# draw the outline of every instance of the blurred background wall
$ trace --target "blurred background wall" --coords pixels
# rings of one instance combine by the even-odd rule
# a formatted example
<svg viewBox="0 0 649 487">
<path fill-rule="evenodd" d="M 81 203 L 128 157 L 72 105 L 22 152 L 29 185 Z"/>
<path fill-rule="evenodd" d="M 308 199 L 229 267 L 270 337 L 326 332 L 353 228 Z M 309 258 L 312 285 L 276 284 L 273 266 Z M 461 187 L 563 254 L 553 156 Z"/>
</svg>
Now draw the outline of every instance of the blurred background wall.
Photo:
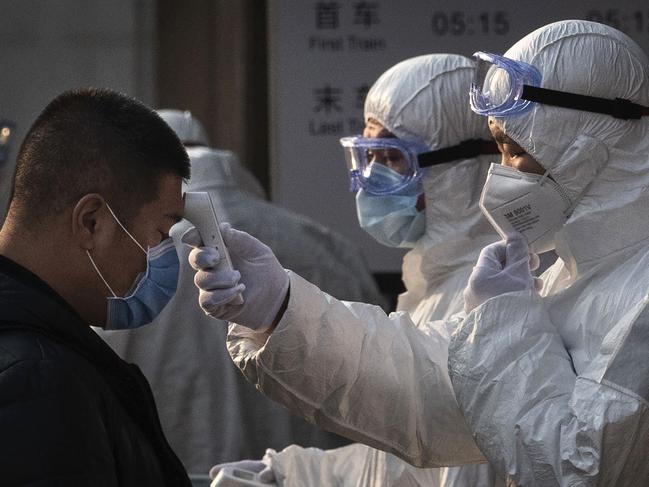
<svg viewBox="0 0 649 487">
<path fill-rule="evenodd" d="M 266 9 L 264 0 L 159 0 L 157 4 L 156 61 L 156 105 L 161 108 L 178 108 L 190 110 L 202 121 L 214 146 L 232 150 L 238 154 L 246 166 L 253 171 L 264 187 L 269 188 L 267 62 L 266 39 Z"/>
</svg>

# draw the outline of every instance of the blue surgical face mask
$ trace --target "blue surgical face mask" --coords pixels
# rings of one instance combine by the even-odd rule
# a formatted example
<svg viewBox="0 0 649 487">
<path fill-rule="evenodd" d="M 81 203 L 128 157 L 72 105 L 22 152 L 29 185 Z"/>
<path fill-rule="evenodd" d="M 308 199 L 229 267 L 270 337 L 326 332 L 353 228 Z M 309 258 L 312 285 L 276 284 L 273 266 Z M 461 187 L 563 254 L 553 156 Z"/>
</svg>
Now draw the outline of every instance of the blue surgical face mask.
<svg viewBox="0 0 649 487">
<path fill-rule="evenodd" d="M 108 298 L 108 305 L 105 329 L 110 330 L 121 330 L 137 328 L 153 321 L 175 294 L 177 286 L 179 271 L 179 260 L 172 238 L 166 238 L 159 244 L 146 250 L 126 229 L 115 215 L 111 208 L 107 205 L 112 216 L 123 230 L 147 256 L 147 267 L 145 272 L 140 274 L 124 297 L 117 296 L 102 274 L 87 250 L 87 254 L 95 270 L 113 296 Z"/>
<path fill-rule="evenodd" d="M 389 247 L 412 248 L 425 233 L 425 212 L 417 210 L 416 206 L 419 195 L 423 193 L 421 182 L 416 183 L 393 194 L 379 195 L 373 195 L 361 190 L 356 195 L 357 212 L 360 226 L 378 242 Z M 381 164 L 373 164 L 371 178 L 383 178 L 387 179 L 400 177 L 398 173 Z"/>
</svg>

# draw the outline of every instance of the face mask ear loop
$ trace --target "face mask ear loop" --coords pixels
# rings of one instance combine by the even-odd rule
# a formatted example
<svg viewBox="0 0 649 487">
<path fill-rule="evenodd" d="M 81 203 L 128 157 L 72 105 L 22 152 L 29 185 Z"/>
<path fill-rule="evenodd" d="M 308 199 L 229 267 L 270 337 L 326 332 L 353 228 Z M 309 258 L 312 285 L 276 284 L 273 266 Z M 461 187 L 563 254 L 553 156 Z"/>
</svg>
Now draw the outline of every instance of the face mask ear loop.
<svg viewBox="0 0 649 487">
<path fill-rule="evenodd" d="M 111 287 L 110 286 L 100 271 L 93 258 L 88 250 L 86 250 L 86 252 L 92 265 L 99 276 L 100 278 L 109 290 L 113 296 L 113 297 L 117 298 L 118 297 Z"/>
<path fill-rule="evenodd" d="M 105 202 L 107 208 L 117 223 L 121 228 L 132 240 L 146 255 L 148 253 L 147 252 L 143 247 L 131 234 L 116 216 L 112 209 L 108 204 L 109 203 Z"/>
</svg>

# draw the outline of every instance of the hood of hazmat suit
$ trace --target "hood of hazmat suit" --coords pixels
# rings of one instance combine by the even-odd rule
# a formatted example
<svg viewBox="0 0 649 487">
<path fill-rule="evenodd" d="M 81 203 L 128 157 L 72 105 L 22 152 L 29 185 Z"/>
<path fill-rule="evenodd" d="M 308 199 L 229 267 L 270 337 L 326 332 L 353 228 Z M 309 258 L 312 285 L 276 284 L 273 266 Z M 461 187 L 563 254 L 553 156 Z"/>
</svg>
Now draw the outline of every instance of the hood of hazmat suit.
<svg viewBox="0 0 649 487">
<path fill-rule="evenodd" d="M 398 309 L 409 312 L 415 324 L 448 318 L 463 308 L 462 291 L 480 248 L 498 239 L 496 234 L 479 210 L 478 203 L 490 163 L 499 160 L 496 155 L 483 155 L 427 168 L 423 181 L 425 201 L 426 230 L 424 235 L 404 258 L 403 278 L 407 291 L 399 298 Z M 473 61 L 458 55 L 436 54 L 416 57 L 399 63 L 381 75 L 368 92 L 365 105 L 365 120 L 374 119 L 399 138 L 422 140 L 432 151 L 454 146 L 471 139 L 491 140 L 491 135 L 483 117 L 475 116 L 467 105 L 467 90 L 473 75 Z"/>
<path fill-rule="evenodd" d="M 449 370 L 460 405 L 480 447 L 495 468 L 519 486 L 537 485 L 550 486 L 649 485 L 648 441 L 649 437 L 649 312 L 647 296 L 649 281 L 649 118 L 623 120 L 600 114 L 538 104 L 522 115 L 496 119 L 508 134 L 545 167 L 571 198 L 575 210 L 555 236 L 557 262 L 543 274 L 544 287 L 540 297 L 534 290 L 509 293 L 490 299 L 471 313 L 454 334 L 449 351 Z M 608 26 L 577 20 L 554 23 L 534 31 L 514 45 L 505 56 L 534 65 L 542 74 L 541 87 L 611 99 L 618 97 L 649 106 L 649 59 L 629 37 Z"/>
<path fill-rule="evenodd" d="M 458 412 L 446 368 L 449 330 L 441 321 L 463 310 L 462 292 L 481 248 L 499 238 L 479 211 L 478 203 L 489 165 L 498 156 L 480 156 L 428 168 L 423 184 L 426 202 L 426 232 L 404 259 L 403 272 L 407 290 L 399 299 L 399 311 L 388 316 L 376 307 L 358 303 L 336 301 L 292 273 L 288 310 L 271 336 L 232 325 L 227 345 L 235 362 L 261 391 L 309 420 L 368 445 L 387 450 L 421 467 L 484 462 Z M 385 72 L 369 91 L 365 107 L 365 118 L 373 118 L 398 137 L 422 139 L 432 150 L 454 146 L 467 139 L 491 139 L 485 119 L 470 112 L 467 93 L 473 76 L 473 62 L 464 56 L 437 54 L 408 59 Z M 277 476 L 287 485 L 330 485 L 343 474 L 350 485 L 494 485 L 487 465 L 470 466 L 465 469 L 415 469 L 397 457 L 358 444 L 335 451 L 321 452 L 293 447 L 279 453 L 270 453 L 270 461 Z"/>
<path fill-rule="evenodd" d="M 182 111 L 174 109 L 162 109 L 157 111 L 160 116 L 172 129 L 186 147 L 209 147 L 210 143 L 207 133 L 201 122 L 188 111 Z M 234 154 L 224 151 L 220 151 L 224 158 L 222 164 L 216 164 L 218 170 L 226 173 L 219 179 L 227 179 L 242 190 L 253 194 L 266 200 L 266 193 L 263 187 L 251 172 L 240 163 Z M 208 174 L 207 181 L 210 182 L 214 180 L 214 174 Z"/>
<path fill-rule="evenodd" d="M 232 363 L 225 346 L 228 323 L 220 323 L 205 314 L 198 305 L 198 291 L 193 282 L 195 272 L 186 261 L 190 248 L 179 241 L 185 227 L 181 224 L 173 233 L 181 264 L 177 293 L 161 314 L 151 325 L 123 333 L 99 331 L 101 335 L 122 358 L 139 366 L 152 386 L 165 432 L 170 443 L 190 473 L 204 474 L 216 463 L 261 456 L 268 447 L 280 449 L 294 443 L 322 448 L 333 448 L 349 443 L 340 437 L 323 431 L 290 414 L 279 405 L 265 398 L 248 383 Z M 308 219 L 285 210 L 240 189 L 234 176 L 238 160 L 232 152 L 199 146 L 188 148 L 192 174 L 187 191 L 209 191 L 221 215 L 221 219 L 254 235 L 272 248 L 284 266 L 297 269 L 329 292 L 342 298 L 380 303 L 382 298 L 360 252 L 351 242 Z"/>
<path fill-rule="evenodd" d="M 182 111 L 174 109 L 161 109 L 156 112 L 169 126 L 176 134 L 182 143 L 188 146 L 209 146 L 210 144 L 205 129 L 199 120 L 192 116 L 191 111 Z"/>
</svg>

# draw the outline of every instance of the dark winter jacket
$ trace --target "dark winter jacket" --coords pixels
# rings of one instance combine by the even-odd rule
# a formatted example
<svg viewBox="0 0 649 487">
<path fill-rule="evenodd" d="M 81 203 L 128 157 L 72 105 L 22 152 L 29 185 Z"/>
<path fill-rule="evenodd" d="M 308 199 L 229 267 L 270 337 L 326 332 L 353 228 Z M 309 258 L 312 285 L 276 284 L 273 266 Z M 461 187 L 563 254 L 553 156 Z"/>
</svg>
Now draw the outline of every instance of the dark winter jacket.
<svg viewBox="0 0 649 487">
<path fill-rule="evenodd" d="M 60 296 L 38 277 L 5 257 L 0 256 L 0 486 L 91 486 L 96 487 L 111 486 L 189 486 L 190 482 L 182 465 L 167 443 L 161 428 L 150 387 L 138 368 L 121 360 Z"/>
</svg>

